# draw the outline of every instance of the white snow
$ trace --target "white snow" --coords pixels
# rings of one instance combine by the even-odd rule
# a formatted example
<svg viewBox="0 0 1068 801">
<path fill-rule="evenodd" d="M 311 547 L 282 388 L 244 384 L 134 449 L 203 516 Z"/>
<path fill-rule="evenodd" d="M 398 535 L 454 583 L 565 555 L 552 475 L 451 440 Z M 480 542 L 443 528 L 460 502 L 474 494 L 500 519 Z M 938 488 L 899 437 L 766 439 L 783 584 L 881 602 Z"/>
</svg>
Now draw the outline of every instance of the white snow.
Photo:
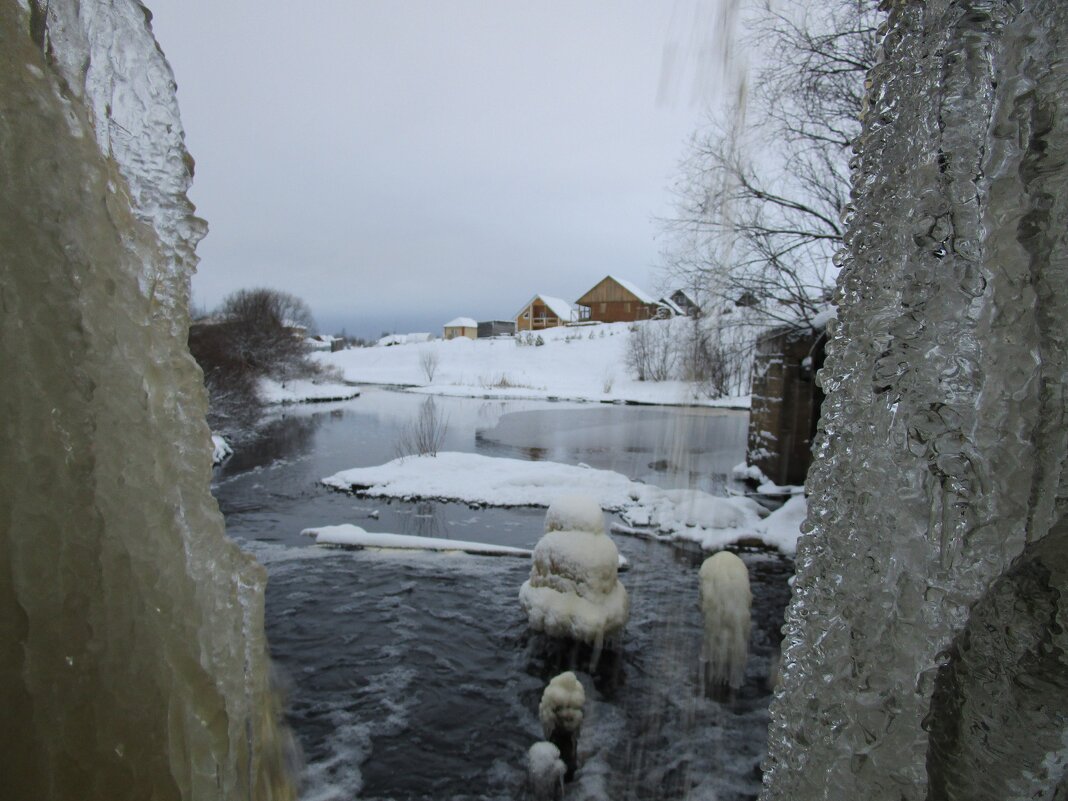
<svg viewBox="0 0 1068 801">
<path fill-rule="evenodd" d="M 585 691 L 573 671 L 567 671 L 554 677 L 543 692 L 539 707 L 539 718 L 543 728 L 544 735 L 548 737 L 556 730 L 575 732 L 580 731 L 583 720 L 583 709 L 585 702 Z"/>
<path fill-rule="evenodd" d="M 448 328 L 454 327 L 471 328 L 477 328 L 477 321 L 468 317 L 458 317 L 446 323 L 445 323 L 443 327 Z"/>
<path fill-rule="evenodd" d="M 719 497 L 697 490 L 667 490 L 632 480 L 617 472 L 544 461 L 537 462 L 456 452 L 442 452 L 434 456 L 409 456 L 375 467 L 348 469 L 322 479 L 324 484 L 346 492 L 354 490 L 370 496 L 415 499 L 437 499 L 489 506 L 549 506 L 578 490 L 590 495 L 599 509 L 618 513 L 628 526 L 652 530 L 667 538 L 693 541 L 712 551 L 742 540 L 759 540 L 792 555 L 805 512 L 803 496 L 794 496 L 787 505 L 763 521 L 767 510 L 746 497 Z M 581 511 L 565 505 L 547 514 L 547 526 L 578 525 L 583 530 L 593 529 L 592 516 L 584 522 Z"/>
<path fill-rule="evenodd" d="M 346 524 L 303 529 L 302 535 L 316 537 L 316 544 L 325 545 L 385 549 L 418 550 L 462 552 L 479 555 L 531 557 L 532 550 L 477 542 L 385 533 L 371 533 L 358 526 Z"/>
<path fill-rule="evenodd" d="M 293 379 L 282 382 L 268 378 L 260 378 L 258 387 L 261 400 L 268 405 L 346 400 L 360 396 L 360 391 L 357 387 L 344 383 L 329 381 L 315 381 L 307 379 Z"/>
<path fill-rule="evenodd" d="M 534 801 L 545 801 L 559 797 L 562 793 L 562 788 L 566 767 L 560 756 L 559 748 L 551 743 L 541 740 L 530 747 L 527 760 L 528 768 L 528 774 L 531 790 L 531 796 Z"/>
<path fill-rule="evenodd" d="M 573 530 L 549 530 L 535 546 L 530 577 L 520 588 L 519 599 L 532 629 L 560 638 L 567 638 L 591 644 L 597 650 L 620 633 L 629 615 L 629 600 L 625 590 L 618 580 L 618 550 L 609 536 L 603 533 L 603 523 L 601 531 Z M 562 505 L 575 508 L 597 502 L 591 499 L 581 500 L 571 496 L 562 499 Z M 560 520 L 568 514 L 555 514 L 551 508 L 548 516 Z M 590 514 L 584 513 L 576 520 L 589 520 Z"/>
<path fill-rule="evenodd" d="M 212 464 L 217 465 L 221 463 L 226 459 L 233 454 L 232 448 L 222 435 L 212 434 L 211 438 L 213 449 Z"/>
<path fill-rule="evenodd" d="M 420 332 L 419 333 L 399 334 L 386 335 L 378 340 L 375 345 L 379 347 L 420 344 L 434 340 L 434 334 Z"/>
<path fill-rule="evenodd" d="M 551 505 L 547 512 L 545 522 L 545 528 L 547 532 L 562 530 L 577 530 L 600 534 L 605 532 L 603 512 L 599 504 L 588 495 L 568 495 L 556 499 Z"/>
<path fill-rule="evenodd" d="M 614 323 L 551 328 L 532 333 L 545 344 L 541 346 L 515 344 L 526 340 L 532 332 L 523 332 L 515 337 L 426 341 L 428 335 L 416 342 L 410 339 L 413 335 L 388 337 L 379 343 L 396 343 L 395 347 L 352 348 L 330 353 L 321 352 L 311 355 L 316 361 L 339 369 L 348 382 L 417 387 L 414 391 L 434 394 L 472 397 L 554 399 L 749 408 L 749 395 L 710 400 L 693 384 L 685 381 L 639 382 L 625 366 L 630 323 Z M 437 355 L 437 367 L 429 383 L 421 363 L 424 351 Z M 639 325 L 688 325 L 687 319 L 643 322 Z"/>
<path fill-rule="evenodd" d="M 700 600 L 704 621 L 704 637 L 702 649 L 702 659 L 707 679 L 712 686 L 723 685 L 738 689 L 743 685 L 751 624 L 751 594 L 748 571 L 744 562 L 733 553 L 721 551 L 706 559 L 700 569 Z"/>
</svg>

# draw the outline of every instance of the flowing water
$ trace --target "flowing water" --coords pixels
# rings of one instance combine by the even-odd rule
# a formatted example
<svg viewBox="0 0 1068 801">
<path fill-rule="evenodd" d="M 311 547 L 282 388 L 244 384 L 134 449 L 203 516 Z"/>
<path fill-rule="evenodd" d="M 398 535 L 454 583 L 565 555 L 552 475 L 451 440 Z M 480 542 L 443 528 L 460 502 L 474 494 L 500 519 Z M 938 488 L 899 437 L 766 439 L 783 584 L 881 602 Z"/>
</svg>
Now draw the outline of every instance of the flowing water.
<svg viewBox="0 0 1068 801">
<path fill-rule="evenodd" d="M 544 509 L 472 509 L 464 504 L 363 499 L 325 489 L 317 479 L 346 467 L 373 465 L 392 459 L 395 436 L 424 400 L 416 395 L 369 389 L 358 400 L 326 407 L 301 407 L 273 422 L 260 446 L 241 452 L 217 472 L 215 489 L 232 534 L 268 567 L 267 633 L 288 701 L 288 716 L 305 753 L 304 799 L 393 798 L 518 798 L 524 793 L 526 750 L 541 737 L 536 708 L 544 685 L 567 661 L 529 636 L 516 594 L 530 567 L 524 559 L 388 552 L 326 550 L 299 536 L 303 527 L 350 522 L 374 530 L 533 546 L 543 531 Z M 768 721 L 769 681 L 793 563 L 771 551 L 743 550 L 754 588 L 754 627 L 745 688 L 723 703 L 702 697 L 697 688 L 701 618 L 696 599 L 701 552 L 618 535 L 615 540 L 632 567 L 621 575 L 633 602 L 621 657 L 603 662 L 596 676 L 580 671 L 589 698 L 580 749 L 583 764 L 567 798 L 718 798 L 722 801 L 756 797 Z M 743 412 L 444 398 L 435 400 L 450 423 L 445 448 L 518 458 L 539 458 L 609 468 L 665 486 L 684 486 L 698 473 L 706 486 L 722 486 L 743 454 L 747 415 Z M 675 439 L 684 428 L 689 442 L 685 464 L 673 456 Z"/>
</svg>

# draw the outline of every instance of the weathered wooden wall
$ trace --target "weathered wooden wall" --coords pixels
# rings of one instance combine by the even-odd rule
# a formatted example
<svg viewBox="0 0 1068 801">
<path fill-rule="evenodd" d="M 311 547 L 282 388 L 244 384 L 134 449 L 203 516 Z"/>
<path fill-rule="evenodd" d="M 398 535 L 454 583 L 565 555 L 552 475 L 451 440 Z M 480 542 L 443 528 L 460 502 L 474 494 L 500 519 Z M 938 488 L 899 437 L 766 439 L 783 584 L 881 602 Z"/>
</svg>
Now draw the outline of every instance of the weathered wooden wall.
<svg viewBox="0 0 1068 801">
<path fill-rule="evenodd" d="M 824 332 L 790 330 L 777 332 L 763 339 L 758 345 L 754 362 L 747 462 L 760 468 L 767 477 L 778 484 L 803 484 L 812 459 L 811 449 L 824 393 L 815 383 L 815 372 L 824 364 Z M 811 358 L 811 367 L 804 367 L 805 358 Z"/>
</svg>

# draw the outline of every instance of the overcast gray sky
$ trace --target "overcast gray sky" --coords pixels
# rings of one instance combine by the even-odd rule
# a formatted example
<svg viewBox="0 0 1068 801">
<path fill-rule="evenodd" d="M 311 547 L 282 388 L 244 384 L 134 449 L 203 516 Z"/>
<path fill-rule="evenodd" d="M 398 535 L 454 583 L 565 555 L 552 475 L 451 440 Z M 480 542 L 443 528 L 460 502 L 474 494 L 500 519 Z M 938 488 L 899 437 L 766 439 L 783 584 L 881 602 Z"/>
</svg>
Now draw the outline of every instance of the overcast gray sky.
<svg viewBox="0 0 1068 801">
<path fill-rule="evenodd" d="M 307 300 L 324 331 L 372 336 L 384 331 L 435 331 L 454 316 L 508 320 L 537 291 L 573 300 L 609 272 L 656 291 L 659 242 L 655 217 L 671 211 L 669 188 L 686 140 L 715 103 L 716 0 L 311 0 L 305 3 L 239 0 L 146 0 L 153 12 L 155 34 L 174 69 L 188 146 L 198 165 L 191 197 L 210 225 L 194 286 L 195 301 L 209 309 L 236 288 L 271 285 Z"/>
</svg>

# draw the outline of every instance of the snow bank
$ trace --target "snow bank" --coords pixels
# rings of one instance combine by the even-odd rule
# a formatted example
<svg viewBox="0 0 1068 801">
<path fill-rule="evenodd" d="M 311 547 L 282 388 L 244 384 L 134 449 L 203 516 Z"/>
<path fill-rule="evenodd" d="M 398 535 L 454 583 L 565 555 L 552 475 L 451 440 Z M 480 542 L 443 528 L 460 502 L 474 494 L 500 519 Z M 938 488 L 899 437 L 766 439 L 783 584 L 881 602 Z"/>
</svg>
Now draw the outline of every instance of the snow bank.
<svg viewBox="0 0 1068 801">
<path fill-rule="evenodd" d="M 706 559 L 700 569 L 700 600 L 704 621 L 704 635 L 701 658 L 705 677 L 710 688 L 726 686 L 736 690 L 743 686 L 751 624 L 751 592 L 747 567 L 741 559 L 733 553 L 722 551 Z"/>
<path fill-rule="evenodd" d="M 519 599 L 532 628 L 553 637 L 570 639 L 590 644 L 597 650 L 620 634 L 629 614 L 629 600 L 625 590 L 618 580 L 618 551 L 614 543 L 603 531 L 603 521 L 599 530 L 556 530 L 547 532 L 535 546 L 530 577 L 520 588 Z M 568 495 L 559 502 L 565 511 L 556 512 L 551 508 L 548 517 L 590 521 L 594 516 L 591 507 L 596 505 L 595 499 Z"/>
<path fill-rule="evenodd" d="M 673 405 L 691 405 L 749 408 L 748 396 L 712 400 L 704 396 L 692 383 L 679 381 L 659 382 L 638 382 L 626 368 L 626 352 L 630 323 L 617 323 L 547 329 L 536 333 L 544 345 L 517 345 L 515 338 L 462 339 L 426 341 L 426 335 L 390 336 L 377 343 L 394 347 L 351 348 L 331 353 L 315 353 L 312 357 L 323 364 L 340 369 L 347 381 L 419 388 L 415 391 L 444 395 L 505 398 L 551 398 L 609 402 L 616 401 Z M 421 364 L 421 353 L 429 352 L 438 356 L 433 378 L 429 383 Z"/>
<path fill-rule="evenodd" d="M 634 533 L 655 532 L 668 539 L 681 539 L 695 542 L 711 551 L 739 541 L 758 540 L 792 555 L 804 513 L 804 497 L 796 496 L 779 513 L 761 521 L 768 511 L 746 497 L 719 497 L 697 490 L 667 490 L 631 480 L 617 472 L 541 461 L 537 462 L 446 451 L 436 456 L 409 456 L 379 466 L 342 471 L 322 479 L 323 483 L 336 489 L 374 496 L 407 499 L 436 499 L 488 506 L 549 506 L 579 488 L 593 498 L 598 508 L 596 514 L 604 531 L 600 509 L 618 513 Z M 573 510 L 551 509 L 546 520 L 547 531 L 561 530 L 567 527 L 588 531 L 595 519 L 584 520 Z"/>
<path fill-rule="evenodd" d="M 359 389 L 349 384 L 325 381 L 319 382 L 307 379 L 295 379 L 282 382 L 267 378 L 261 378 L 258 385 L 259 395 L 263 402 L 270 405 L 279 404 L 308 403 L 345 400 L 357 397 L 361 394 Z"/>
<path fill-rule="evenodd" d="M 480 555 L 530 557 L 533 551 L 514 547 L 468 541 L 383 533 L 372 533 L 354 525 L 345 524 L 304 529 L 302 535 L 316 537 L 316 544 L 349 547 L 388 549 L 401 549 L 461 552 Z"/>
</svg>

